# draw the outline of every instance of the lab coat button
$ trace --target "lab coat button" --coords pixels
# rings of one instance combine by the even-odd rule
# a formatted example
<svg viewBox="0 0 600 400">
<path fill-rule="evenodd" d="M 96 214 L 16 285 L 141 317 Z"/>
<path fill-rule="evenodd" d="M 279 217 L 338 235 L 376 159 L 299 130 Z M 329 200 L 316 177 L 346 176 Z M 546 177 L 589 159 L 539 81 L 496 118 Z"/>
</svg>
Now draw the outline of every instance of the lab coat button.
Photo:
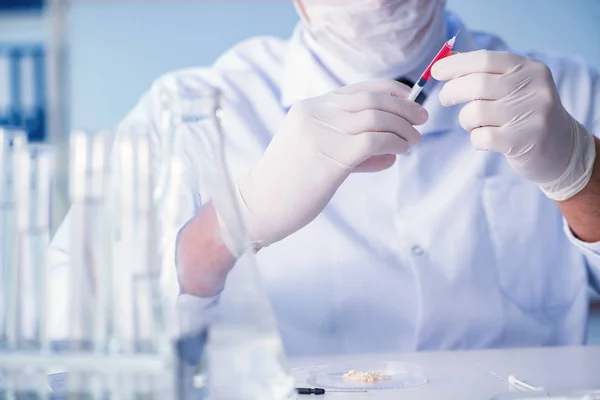
<svg viewBox="0 0 600 400">
<path fill-rule="evenodd" d="M 425 252 L 423 248 L 418 245 L 413 245 L 411 248 L 412 253 L 416 256 L 420 256 L 424 255 Z"/>
</svg>

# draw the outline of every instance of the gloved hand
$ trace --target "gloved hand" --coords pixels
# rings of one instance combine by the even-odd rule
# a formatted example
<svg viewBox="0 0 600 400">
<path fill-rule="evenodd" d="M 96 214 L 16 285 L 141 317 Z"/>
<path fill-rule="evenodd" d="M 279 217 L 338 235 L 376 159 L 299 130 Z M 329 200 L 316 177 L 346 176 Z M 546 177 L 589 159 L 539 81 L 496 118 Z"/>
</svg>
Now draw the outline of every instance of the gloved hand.
<svg viewBox="0 0 600 400">
<path fill-rule="evenodd" d="M 549 68 L 541 62 L 522 56 L 506 52 L 487 51 L 483 50 L 450 56 L 437 62 L 432 69 L 432 75 L 436 80 L 448 81 L 438 95 L 443 106 L 466 103 L 459 116 L 461 126 L 471 133 L 471 142 L 477 149 L 493 151 L 505 154 L 511 167 L 524 178 L 536 183 L 549 198 L 559 201 L 568 199 L 584 188 L 590 178 L 595 158 L 595 149 L 593 136 L 567 112 L 561 103 Z"/>
<path fill-rule="evenodd" d="M 405 153 L 409 146 L 420 142 L 420 133 L 412 126 L 424 123 L 428 117 L 426 110 L 414 102 L 403 99 L 408 93 L 409 88 L 395 81 L 377 80 L 348 86 L 318 97 L 299 102 L 291 108 L 281 127 L 276 133 L 259 163 L 242 179 L 235 184 L 235 191 L 250 240 L 255 247 L 265 247 L 284 238 L 308 224 L 321 212 L 344 181 L 360 165 L 370 171 L 392 166 L 396 154 Z M 393 154 L 391 158 L 380 155 Z"/>
</svg>

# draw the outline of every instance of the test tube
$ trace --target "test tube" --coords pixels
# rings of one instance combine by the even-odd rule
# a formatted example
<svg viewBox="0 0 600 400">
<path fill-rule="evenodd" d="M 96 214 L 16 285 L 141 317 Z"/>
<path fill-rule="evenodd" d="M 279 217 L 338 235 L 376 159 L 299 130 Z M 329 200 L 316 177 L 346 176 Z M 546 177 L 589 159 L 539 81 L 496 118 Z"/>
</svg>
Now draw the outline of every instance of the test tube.
<svg viewBox="0 0 600 400">
<path fill-rule="evenodd" d="M 117 141 L 116 148 L 118 171 L 118 227 L 121 252 L 117 256 L 113 277 L 116 290 L 115 297 L 120 307 L 115 308 L 116 314 L 119 349 L 121 353 L 156 353 L 158 347 L 160 311 L 155 310 L 154 303 L 158 296 L 157 284 L 158 280 L 157 256 L 155 236 L 156 232 L 153 195 L 153 180 L 150 151 L 150 139 L 144 127 L 134 127 L 122 134 Z M 119 393 L 126 395 L 133 392 L 139 395 L 150 395 L 154 381 L 149 377 L 142 375 L 131 377 L 130 382 L 122 382 Z"/>
<path fill-rule="evenodd" d="M 16 205 L 14 195 L 13 166 L 12 157 L 14 148 L 25 146 L 27 139 L 26 133 L 19 129 L 0 128 L 0 252 L 0 345 L 6 349 L 16 349 L 18 333 L 18 317 L 16 307 L 18 293 L 16 287 L 16 239 L 17 235 L 16 220 Z"/>
<path fill-rule="evenodd" d="M 134 307 L 134 339 L 136 343 L 136 351 L 147 352 L 156 352 L 157 319 L 161 317 L 155 314 L 154 301 L 158 295 L 155 286 L 158 282 L 158 270 L 156 266 L 157 257 L 156 248 L 156 229 L 153 211 L 151 163 L 150 156 L 150 143 L 146 134 L 136 136 L 136 154 L 133 173 L 136 194 L 132 209 L 132 217 L 136 228 L 134 232 L 137 240 L 135 248 L 137 254 L 133 278 L 132 303 Z"/>
<path fill-rule="evenodd" d="M 79 347 L 87 348 L 93 344 L 96 351 L 101 351 L 107 346 L 109 323 L 107 316 L 110 296 L 110 284 L 109 275 L 111 240 L 109 225 L 110 215 L 110 169 L 109 156 L 112 137 L 109 131 L 76 131 L 71 134 L 70 165 L 70 190 L 72 206 L 71 240 L 72 254 L 70 276 L 71 311 L 70 316 L 70 339 Z"/>
<path fill-rule="evenodd" d="M 111 293 L 110 283 L 111 239 L 109 226 L 110 220 L 110 169 L 109 156 L 112 137 L 110 133 L 105 131 L 75 131 L 71 133 L 70 148 L 70 196 L 72 205 L 71 210 L 71 239 L 70 246 L 72 250 L 69 274 L 69 298 L 70 308 L 68 324 L 69 346 L 71 352 L 83 352 L 91 356 L 93 351 L 101 353 L 106 351 L 110 337 L 111 323 L 109 316 Z M 67 389 L 70 393 L 81 393 L 91 390 L 92 381 L 86 373 L 69 374 Z"/>
<path fill-rule="evenodd" d="M 149 279 L 150 265 L 153 261 L 153 254 L 155 247 L 151 242 L 154 231 L 154 224 L 152 192 L 149 137 L 139 128 L 133 128 L 119 137 L 116 148 L 118 163 L 118 224 L 120 251 L 115 262 L 114 285 L 119 290 L 116 294 L 120 306 L 115 317 L 118 323 L 120 350 L 129 353 L 150 346 L 155 332 L 152 321 L 151 296 L 146 283 Z"/>
<path fill-rule="evenodd" d="M 13 165 L 14 189 L 16 205 L 17 247 L 15 275 L 16 279 L 17 299 L 16 307 L 18 324 L 17 323 L 18 347 L 23 350 L 49 350 L 49 344 L 46 329 L 46 312 L 47 251 L 49 244 L 51 186 L 53 177 L 53 150 L 50 146 L 41 144 L 31 144 L 24 146 L 18 146 L 13 149 Z"/>
</svg>

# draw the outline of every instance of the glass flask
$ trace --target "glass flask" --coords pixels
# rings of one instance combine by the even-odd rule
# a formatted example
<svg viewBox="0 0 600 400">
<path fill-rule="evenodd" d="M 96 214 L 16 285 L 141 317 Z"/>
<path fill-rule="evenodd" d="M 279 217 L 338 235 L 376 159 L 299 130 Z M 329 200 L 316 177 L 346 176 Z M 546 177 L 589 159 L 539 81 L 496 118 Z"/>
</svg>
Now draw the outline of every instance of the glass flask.
<svg viewBox="0 0 600 400">
<path fill-rule="evenodd" d="M 172 237 L 199 208 L 210 203 L 215 210 L 219 221 L 219 231 L 215 233 L 238 259 L 226 278 L 225 288 L 214 297 L 203 298 L 182 294 L 178 297 L 177 323 L 179 331 L 181 356 L 189 363 L 199 363 L 199 374 L 205 379 L 208 399 L 265 400 L 278 400 L 296 397 L 293 382 L 287 367 L 273 313 L 256 266 L 253 250 L 249 245 L 235 199 L 227 162 L 228 138 L 223 135 L 222 124 L 227 124 L 227 114 L 222 106 L 223 99 L 219 90 L 199 82 L 187 83 L 168 81 L 163 89 L 172 106 L 172 136 L 163 139 L 172 141 L 173 154 L 170 160 L 170 189 L 164 194 L 161 220 L 171 226 L 161 229 Z"/>
</svg>

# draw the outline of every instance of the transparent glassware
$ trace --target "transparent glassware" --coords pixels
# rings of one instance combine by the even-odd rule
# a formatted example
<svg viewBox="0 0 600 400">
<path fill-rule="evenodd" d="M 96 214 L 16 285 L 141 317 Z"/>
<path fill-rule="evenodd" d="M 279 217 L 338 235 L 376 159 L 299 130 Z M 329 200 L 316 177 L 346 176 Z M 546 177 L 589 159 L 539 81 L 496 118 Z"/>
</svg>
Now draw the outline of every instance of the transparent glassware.
<svg viewBox="0 0 600 400">
<path fill-rule="evenodd" d="M 109 271 L 111 246 L 109 232 L 109 199 L 110 167 L 109 158 L 112 136 L 109 132 L 74 131 L 71 136 L 70 159 L 70 167 L 71 233 L 71 259 L 69 265 L 69 337 L 69 345 L 72 350 L 92 349 L 101 352 L 106 344 L 109 307 L 108 303 L 111 295 L 109 285 L 110 280 Z"/>
<path fill-rule="evenodd" d="M 169 96 L 173 101 L 173 154 L 170 158 L 172 175 L 171 184 L 163 203 L 163 211 L 172 214 L 164 219 L 175 223 L 167 229 L 179 229 L 185 220 L 178 221 L 176 210 L 182 205 L 182 199 L 198 203 L 202 206 L 210 203 L 216 211 L 220 225 L 218 235 L 230 251 L 239 257 L 226 279 L 225 289 L 213 298 L 186 298 L 180 305 L 189 305 L 189 309 L 180 309 L 179 315 L 183 338 L 201 338 L 196 341 L 196 347 L 190 346 L 185 356 L 194 356 L 190 352 L 199 351 L 201 370 L 210 399 L 263 400 L 278 400 L 296 398 L 293 382 L 287 367 L 279 334 L 272 309 L 257 268 L 253 250 L 249 245 L 229 174 L 227 159 L 228 138 L 224 136 L 222 125 L 227 123 L 227 115 L 221 106 L 223 100 L 220 91 L 201 83 L 189 85 L 173 85 L 168 89 L 176 91 Z M 197 181 L 199 193 L 193 193 L 195 200 L 188 194 L 181 194 L 180 190 L 186 190 Z M 192 208 L 200 206 L 189 204 Z"/>
<path fill-rule="evenodd" d="M 11 306 L 17 303 L 16 281 L 16 248 L 17 242 L 16 205 L 13 170 L 13 148 L 25 146 L 27 141 L 25 132 L 17 129 L 0 128 L 0 234 L 0 282 L 1 286 L 0 297 L 0 348 L 16 348 L 18 318 L 15 308 Z"/>
<path fill-rule="evenodd" d="M 49 243 L 50 215 L 50 196 L 53 177 L 54 153 L 52 147 L 42 144 L 29 144 L 15 147 L 13 151 L 13 178 L 15 191 L 17 236 L 15 285 L 17 292 L 15 308 L 17 315 L 17 332 L 18 336 L 16 344 L 20 349 L 48 351 L 49 343 L 46 327 L 47 267 L 47 256 Z"/>
<path fill-rule="evenodd" d="M 48 336 L 46 307 L 47 299 L 47 258 L 49 242 L 50 216 L 50 195 L 53 178 L 54 152 L 51 146 L 41 144 L 29 143 L 31 144 L 13 146 L 13 168 L 14 196 L 16 203 L 16 234 L 15 261 L 12 275 L 15 294 L 13 301 L 9 306 L 14 312 L 15 319 L 13 348 L 24 353 L 47 353 L 50 349 Z M 29 368 L 17 369 L 12 372 L 12 384 L 21 392 L 47 391 L 47 385 L 43 370 L 33 366 Z"/>
<path fill-rule="evenodd" d="M 119 180 L 118 200 L 115 205 L 116 209 L 114 221 L 120 247 L 126 251 L 120 251 L 113 264 L 114 288 L 114 301 L 122 306 L 114 308 L 124 313 L 114 319 L 130 322 L 129 326 L 117 325 L 120 346 L 119 351 L 130 352 L 147 351 L 151 352 L 157 350 L 157 327 L 162 325 L 160 313 L 155 313 L 153 299 L 159 296 L 157 284 L 160 271 L 157 262 L 153 197 L 153 179 L 151 172 L 150 141 L 142 127 L 124 133 L 118 140 L 116 148 L 117 154 L 117 165 L 115 179 Z M 124 281 L 128 283 L 128 287 L 117 286 Z"/>
<path fill-rule="evenodd" d="M 93 360 L 97 356 L 99 371 L 90 371 L 83 368 L 70 367 L 65 389 L 72 394 L 86 393 L 98 396 L 105 392 L 123 393 L 125 388 L 108 375 L 109 370 L 106 356 L 119 346 L 117 329 L 116 310 L 120 309 L 114 298 L 113 261 L 113 211 L 114 195 L 112 183 L 112 173 L 111 154 L 113 135 L 110 131 L 77 130 L 71 133 L 70 144 L 69 184 L 71 205 L 69 226 L 70 230 L 70 259 L 68 265 L 67 302 L 69 306 L 66 322 L 68 330 L 66 345 L 69 355 Z"/>
<path fill-rule="evenodd" d="M 93 397 L 128 398 L 136 394 L 159 398 L 244 399 L 279 400 L 296 397 L 270 305 L 257 270 L 253 252 L 248 245 L 227 169 L 227 140 L 220 125 L 227 120 L 220 107 L 222 98 L 218 90 L 202 85 L 183 86 L 174 81 L 166 84 L 161 96 L 162 107 L 158 126 L 142 126 L 121 130 L 117 138 L 104 131 L 72 131 L 69 123 L 72 104 L 67 100 L 70 92 L 68 13 L 73 0 L 51 0 L 46 3 L 43 16 L 49 28 L 47 42 L 47 141 L 55 146 L 55 185 L 52 191 L 51 232 L 57 228 L 69 209 L 68 237 L 69 241 L 68 282 L 63 291 L 68 301 L 66 351 L 46 350 L 42 334 L 42 345 L 26 353 L 22 349 L 0 354 L 0 371 L 7 365 L 14 369 L 35 366 L 47 370 L 56 365 L 67 371 L 66 390 L 74 394 L 88 394 Z M 175 269 L 176 235 L 197 208 L 210 202 L 217 211 L 221 224 L 218 234 L 239 257 L 227 281 L 226 289 L 214 298 L 190 298 L 173 292 L 163 281 Z M 191 194 L 187 189 L 193 181 L 200 182 L 201 190 Z M 14 219 L 16 210 L 12 201 L 9 215 Z M 12 251 L 17 248 L 12 243 L 6 246 Z"/>
<path fill-rule="evenodd" d="M 14 396 L 18 393 L 46 393 L 47 386 L 44 374 L 34 362 L 23 365 L 15 365 L 24 357 L 7 357 L 7 354 L 21 354 L 33 357 L 48 350 L 48 339 L 46 327 L 46 257 L 49 240 L 49 226 L 50 194 L 53 172 L 53 149 L 46 145 L 27 143 L 25 132 L 20 130 L 0 129 L 1 157 L 0 220 L 2 247 L 2 273 L 0 280 L 2 293 L 0 326 L 2 330 L 2 343 L 0 359 L 12 361 L 13 365 L 0 365 L 0 387 L 6 391 L 1 394 L 2 398 Z"/>
</svg>

